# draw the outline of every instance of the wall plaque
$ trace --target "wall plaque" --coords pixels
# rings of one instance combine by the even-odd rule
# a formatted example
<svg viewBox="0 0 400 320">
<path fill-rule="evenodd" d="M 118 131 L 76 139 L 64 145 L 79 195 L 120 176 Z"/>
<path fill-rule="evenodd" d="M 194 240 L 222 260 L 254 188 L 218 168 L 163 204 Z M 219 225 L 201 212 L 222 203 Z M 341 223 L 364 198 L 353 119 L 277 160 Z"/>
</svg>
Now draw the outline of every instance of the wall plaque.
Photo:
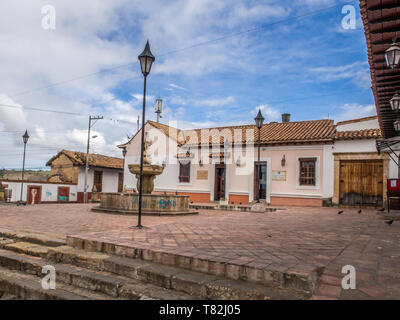
<svg viewBox="0 0 400 320">
<path fill-rule="evenodd" d="M 198 170 L 197 173 L 197 180 L 208 180 L 208 171 L 204 170 Z"/>
<path fill-rule="evenodd" d="M 281 171 L 273 170 L 272 173 L 272 180 L 275 181 L 286 181 L 286 171 Z"/>
</svg>

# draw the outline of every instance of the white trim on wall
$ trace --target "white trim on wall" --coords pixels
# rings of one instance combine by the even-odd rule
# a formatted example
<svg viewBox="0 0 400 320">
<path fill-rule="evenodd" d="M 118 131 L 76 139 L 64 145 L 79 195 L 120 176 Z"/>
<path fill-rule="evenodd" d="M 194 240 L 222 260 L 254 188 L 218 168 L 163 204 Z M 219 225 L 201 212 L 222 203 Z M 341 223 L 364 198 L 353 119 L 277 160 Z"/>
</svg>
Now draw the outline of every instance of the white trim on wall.
<svg viewBox="0 0 400 320">
<path fill-rule="evenodd" d="M 200 190 L 182 189 L 177 189 L 159 188 L 155 188 L 154 191 L 159 192 L 176 192 L 193 193 L 203 193 L 208 194 L 211 192 L 208 190 Z"/>
<path fill-rule="evenodd" d="M 211 171 L 210 188 L 210 201 L 214 201 L 215 197 L 214 196 L 214 192 L 215 176 L 215 163 L 211 163 Z"/>
<path fill-rule="evenodd" d="M 320 195 L 312 194 L 306 194 L 288 193 L 271 193 L 271 196 L 274 197 L 282 197 L 299 198 L 313 198 L 322 199 L 323 197 L 323 195 L 319 194 Z"/>
<path fill-rule="evenodd" d="M 229 201 L 230 187 L 230 164 L 225 164 L 225 200 Z"/>
<path fill-rule="evenodd" d="M 229 195 L 244 195 L 248 196 L 249 194 L 249 192 L 239 191 L 231 191 L 230 190 Z"/>
<path fill-rule="evenodd" d="M 300 149 L 305 150 L 322 150 L 325 145 L 328 145 L 326 144 L 320 144 L 316 145 L 302 145 L 288 146 L 290 145 L 284 146 L 275 146 L 261 147 L 261 151 L 277 151 L 296 150 Z M 332 146 L 334 145 L 332 144 L 328 144 Z M 254 149 L 256 150 L 256 146 Z"/>
</svg>

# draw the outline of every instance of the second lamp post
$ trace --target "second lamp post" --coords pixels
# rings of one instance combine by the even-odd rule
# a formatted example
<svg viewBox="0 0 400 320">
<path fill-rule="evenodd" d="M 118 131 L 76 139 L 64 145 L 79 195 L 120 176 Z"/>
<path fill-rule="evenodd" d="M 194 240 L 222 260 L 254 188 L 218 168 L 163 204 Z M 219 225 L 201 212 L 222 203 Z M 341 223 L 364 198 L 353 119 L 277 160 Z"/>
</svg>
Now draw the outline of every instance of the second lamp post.
<svg viewBox="0 0 400 320">
<path fill-rule="evenodd" d="M 258 154 L 257 173 L 257 201 L 259 204 L 260 200 L 260 183 L 261 173 L 260 154 L 260 140 L 261 142 L 260 136 L 262 125 L 263 127 L 264 118 L 261 113 L 261 109 L 259 109 L 258 113 L 255 119 L 257 130 L 258 128 Z"/>
<path fill-rule="evenodd" d="M 146 96 L 146 92 L 147 76 L 149 75 L 152 65 L 155 60 L 155 58 L 150 50 L 149 42 L 147 41 L 144 51 L 138 56 L 140 62 L 141 68 L 142 73 L 144 77 L 144 89 L 143 98 L 142 117 L 141 140 L 140 168 L 140 177 L 139 188 L 138 193 L 139 191 L 138 215 L 138 223 L 137 228 L 141 229 L 143 227 L 141 224 L 142 202 L 143 180 L 143 165 L 144 143 L 144 136 L 145 118 Z"/>
<path fill-rule="evenodd" d="M 25 163 L 26 145 L 28 141 L 30 136 L 29 135 L 27 131 L 28 130 L 26 130 L 23 136 L 24 147 L 23 160 L 22 177 L 21 186 L 20 203 L 21 204 L 23 203 L 22 199 L 23 195 L 23 191 L 24 177 Z M 28 198 L 28 195 L 27 196 Z"/>
</svg>

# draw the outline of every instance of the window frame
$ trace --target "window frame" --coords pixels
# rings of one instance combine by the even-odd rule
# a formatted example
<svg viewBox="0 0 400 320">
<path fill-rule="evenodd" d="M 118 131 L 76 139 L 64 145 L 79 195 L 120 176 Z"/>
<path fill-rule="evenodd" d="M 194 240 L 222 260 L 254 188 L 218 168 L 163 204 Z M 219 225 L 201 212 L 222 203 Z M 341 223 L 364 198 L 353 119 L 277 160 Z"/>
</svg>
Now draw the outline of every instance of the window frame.
<svg viewBox="0 0 400 320">
<path fill-rule="evenodd" d="M 178 179 L 179 183 L 190 183 L 191 177 L 191 161 L 189 161 L 186 163 L 179 161 L 179 166 Z M 187 167 L 187 174 L 189 175 L 182 175 L 182 166 Z"/>
<path fill-rule="evenodd" d="M 300 157 L 302 158 L 298 158 L 298 163 L 299 167 L 298 174 L 298 186 L 303 187 L 317 187 L 317 177 L 318 179 L 317 172 L 317 164 L 318 160 L 317 157 Z M 308 162 L 313 163 L 312 167 L 310 164 L 309 164 L 304 168 L 303 164 Z M 303 171 L 303 167 L 304 169 L 305 168 L 305 174 L 304 176 L 302 175 Z M 307 183 L 308 181 L 312 181 L 312 183 Z M 312 171 L 311 172 L 311 167 L 314 170 Z"/>
</svg>

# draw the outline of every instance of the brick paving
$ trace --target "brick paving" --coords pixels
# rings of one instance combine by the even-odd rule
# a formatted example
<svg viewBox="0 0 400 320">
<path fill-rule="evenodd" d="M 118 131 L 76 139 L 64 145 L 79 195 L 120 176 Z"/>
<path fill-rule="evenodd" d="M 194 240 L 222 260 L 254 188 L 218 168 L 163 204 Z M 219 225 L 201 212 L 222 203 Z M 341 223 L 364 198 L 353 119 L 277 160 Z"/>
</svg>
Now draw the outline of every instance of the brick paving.
<svg viewBox="0 0 400 320">
<path fill-rule="evenodd" d="M 91 205 L 73 204 L 56 205 L 20 206 L 0 206 L 0 227 L 65 236 L 78 234 L 83 237 L 121 243 L 131 246 L 197 256 L 216 261 L 228 261 L 235 264 L 267 268 L 284 272 L 300 272 L 321 267 L 324 270 L 312 299 L 400 299 L 400 222 L 389 226 L 377 219 L 375 210 L 363 210 L 363 214 L 358 214 L 356 209 L 346 209 L 342 215 L 337 215 L 337 208 L 310 208 L 294 207 L 267 213 L 229 212 L 200 210 L 199 216 L 164 217 L 150 216 L 143 217 L 143 223 L 147 228 L 143 230 L 134 230 L 127 228 L 136 224 L 137 216 L 125 216 L 90 212 Z M 342 275 L 341 270 L 344 265 L 353 265 L 357 272 L 357 290 L 342 290 L 341 285 Z"/>
</svg>

